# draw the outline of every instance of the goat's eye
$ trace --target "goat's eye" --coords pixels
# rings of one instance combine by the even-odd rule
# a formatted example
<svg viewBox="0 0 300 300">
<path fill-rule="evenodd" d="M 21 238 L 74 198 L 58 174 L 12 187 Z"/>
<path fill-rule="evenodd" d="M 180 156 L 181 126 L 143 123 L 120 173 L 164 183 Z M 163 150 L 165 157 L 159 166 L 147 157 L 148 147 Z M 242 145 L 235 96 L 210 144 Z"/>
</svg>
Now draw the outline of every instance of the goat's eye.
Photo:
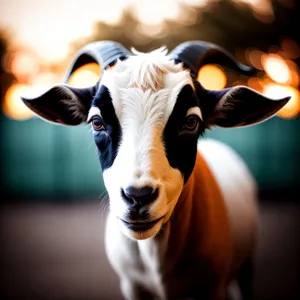
<svg viewBox="0 0 300 300">
<path fill-rule="evenodd" d="M 101 119 L 99 118 L 94 118 L 92 121 L 92 125 L 94 129 L 94 130 L 99 131 L 105 130 L 105 127 Z"/>
<path fill-rule="evenodd" d="M 199 121 L 198 117 L 194 115 L 191 115 L 189 116 L 185 119 L 184 128 L 185 129 L 192 131 L 196 129 L 199 123 Z"/>
</svg>

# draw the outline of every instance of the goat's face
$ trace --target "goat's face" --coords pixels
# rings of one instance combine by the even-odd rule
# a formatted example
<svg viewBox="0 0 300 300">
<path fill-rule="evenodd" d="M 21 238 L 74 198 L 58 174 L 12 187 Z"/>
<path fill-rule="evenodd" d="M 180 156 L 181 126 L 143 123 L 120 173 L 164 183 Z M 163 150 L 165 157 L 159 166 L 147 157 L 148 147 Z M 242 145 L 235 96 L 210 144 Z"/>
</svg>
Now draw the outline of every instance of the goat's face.
<svg viewBox="0 0 300 300">
<path fill-rule="evenodd" d="M 123 232 L 132 239 L 144 239 L 155 235 L 170 218 L 180 194 L 193 169 L 197 151 L 197 140 L 199 135 L 205 128 L 215 125 L 226 127 L 234 127 L 254 124 L 270 117 L 286 104 L 290 97 L 272 100 L 246 87 L 240 86 L 217 91 L 205 90 L 181 64 L 177 64 L 167 56 L 165 50 L 160 49 L 147 54 L 130 55 L 126 61 L 118 61 L 113 69 L 105 70 L 99 83 L 92 87 L 83 89 L 74 88 L 67 85 L 57 85 L 39 97 L 23 100 L 25 104 L 40 116 L 52 122 L 68 125 L 77 125 L 86 121 L 91 123 L 94 137 L 99 153 L 105 184 L 109 195 L 111 212 L 116 217 Z M 93 57 L 103 63 L 104 58 L 125 55 L 125 50 L 110 42 L 100 42 L 85 49 L 74 64 L 75 67 L 90 59 L 87 55 L 94 53 Z M 205 47 L 212 48 L 211 44 L 199 42 L 191 42 L 174 50 L 173 54 L 192 67 L 191 72 L 196 73 L 195 66 L 199 65 L 199 57 Z M 229 57 L 230 65 L 241 67 Z M 228 55 L 223 52 L 222 57 Z M 219 47 L 214 53 L 220 51 Z M 91 51 L 96 47 L 95 52 Z"/>
<path fill-rule="evenodd" d="M 195 162 L 197 147 L 197 140 L 200 132 L 203 128 L 202 117 L 197 98 L 194 92 L 193 82 L 189 73 L 169 60 L 163 53 L 158 52 L 132 57 L 124 62 L 118 62 L 113 70 L 105 72 L 102 78 L 99 89 L 90 108 L 88 118 L 92 125 L 95 142 L 99 150 L 99 155 L 106 187 L 109 195 L 111 211 L 117 218 L 124 233 L 133 238 L 142 239 L 155 235 L 169 218 L 181 193 L 184 183 L 189 177 Z"/>
</svg>

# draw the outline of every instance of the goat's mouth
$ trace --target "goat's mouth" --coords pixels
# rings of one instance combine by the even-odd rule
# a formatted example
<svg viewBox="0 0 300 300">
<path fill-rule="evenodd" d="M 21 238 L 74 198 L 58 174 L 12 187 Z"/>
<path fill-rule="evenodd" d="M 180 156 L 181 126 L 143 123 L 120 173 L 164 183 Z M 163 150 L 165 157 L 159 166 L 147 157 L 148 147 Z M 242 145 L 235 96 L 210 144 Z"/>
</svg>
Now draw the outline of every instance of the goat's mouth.
<svg viewBox="0 0 300 300">
<path fill-rule="evenodd" d="M 145 222 L 146 221 L 136 222 L 129 222 L 122 219 L 120 219 L 125 226 L 129 229 L 136 232 L 144 232 L 150 229 L 155 226 L 158 222 L 164 218 L 164 216 L 161 217 L 153 221 Z"/>
</svg>

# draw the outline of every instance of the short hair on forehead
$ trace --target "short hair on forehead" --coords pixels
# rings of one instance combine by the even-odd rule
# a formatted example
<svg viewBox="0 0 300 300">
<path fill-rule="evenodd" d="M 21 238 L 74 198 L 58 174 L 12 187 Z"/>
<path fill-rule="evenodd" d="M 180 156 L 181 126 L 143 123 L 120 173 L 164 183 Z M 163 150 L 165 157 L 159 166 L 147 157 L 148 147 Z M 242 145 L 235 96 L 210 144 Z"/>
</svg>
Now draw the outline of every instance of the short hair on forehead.
<svg viewBox="0 0 300 300">
<path fill-rule="evenodd" d="M 122 62 L 123 66 L 120 68 L 124 70 L 124 68 L 130 70 L 130 79 L 128 84 L 128 88 L 137 88 L 143 91 L 150 90 L 156 92 L 164 88 L 164 75 L 168 73 L 177 73 L 183 71 L 182 64 L 177 64 L 166 55 L 168 51 L 166 47 L 162 47 L 158 49 L 148 53 L 143 53 L 138 51 L 133 48 L 131 50 L 134 55 L 127 60 Z"/>
</svg>

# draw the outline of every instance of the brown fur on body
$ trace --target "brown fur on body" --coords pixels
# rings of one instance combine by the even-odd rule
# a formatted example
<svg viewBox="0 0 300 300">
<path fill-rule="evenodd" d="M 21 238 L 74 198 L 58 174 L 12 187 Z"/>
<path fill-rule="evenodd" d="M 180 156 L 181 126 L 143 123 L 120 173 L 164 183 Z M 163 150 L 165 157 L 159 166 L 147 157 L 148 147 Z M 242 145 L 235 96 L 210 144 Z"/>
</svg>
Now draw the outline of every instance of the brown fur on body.
<svg viewBox="0 0 300 300">
<path fill-rule="evenodd" d="M 112 264 L 120 276 L 121 280 L 125 278 L 132 284 L 131 290 L 139 295 L 136 299 L 144 299 L 149 294 L 160 299 L 193 299 L 224 300 L 227 295 L 228 284 L 236 272 L 236 268 L 245 257 L 239 257 L 237 263 L 235 245 L 230 226 L 230 222 L 226 205 L 220 189 L 212 172 L 203 157 L 198 153 L 194 169 L 182 192 L 170 219 L 156 236 L 147 240 L 133 241 L 124 236 L 113 224 L 116 220 L 110 216 L 108 220 L 107 234 L 115 236 L 114 242 L 110 238 L 107 246 L 110 250 L 109 257 Z M 123 289 L 125 297 L 128 291 Z M 116 248 L 117 254 L 111 250 Z M 123 249 L 119 252 L 121 245 Z"/>
<path fill-rule="evenodd" d="M 230 266 L 233 256 L 233 246 L 227 213 L 223 198 L 219 188 L 213 176 L 206 163 L 198 152 L 194 170 L 185 186 L 177 204 L 168 226 L 170 226 L 169 231 L 168 243 L 165 259 L 166 265 L 169 265 L 170 270 L 165 273 L 166 283 L 169 288 L 168 295 L 168 299 L 175 299 L 176 295 L 187 292 L 186 296 L 198 298 L 200 294 L 206 299 L 224 299 L 226 294 L 227 288 L 226 286 L 229 280 Z"/>
</svg>

